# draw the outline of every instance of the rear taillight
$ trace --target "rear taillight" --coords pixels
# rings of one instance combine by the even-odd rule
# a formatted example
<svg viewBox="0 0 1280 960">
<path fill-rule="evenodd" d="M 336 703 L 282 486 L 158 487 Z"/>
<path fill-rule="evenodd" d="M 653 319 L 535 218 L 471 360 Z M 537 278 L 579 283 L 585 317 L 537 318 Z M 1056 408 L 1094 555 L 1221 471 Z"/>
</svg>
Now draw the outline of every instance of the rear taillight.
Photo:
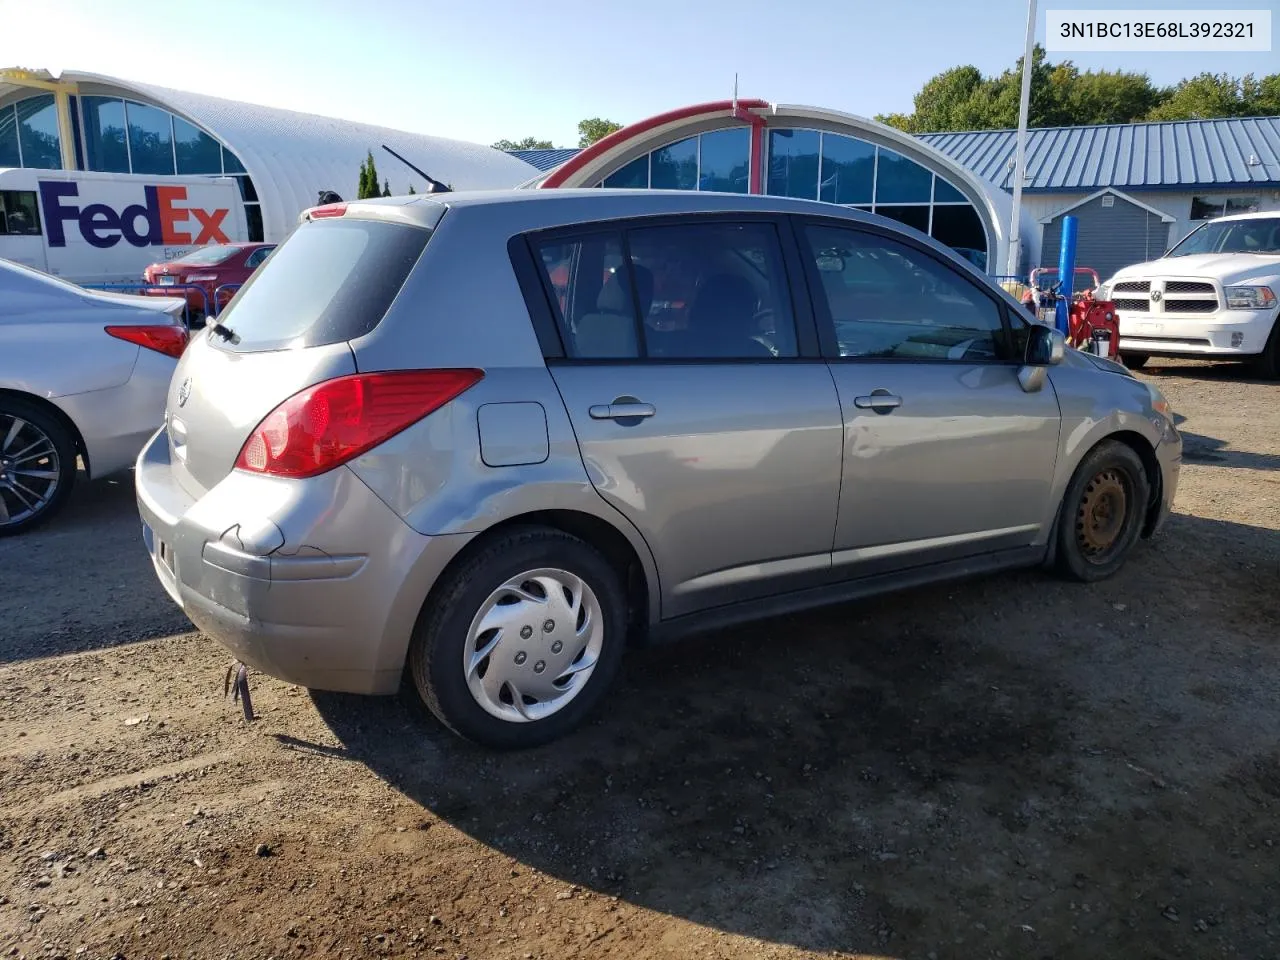
<svg viewBox="0 0 1280 960">
<path fill-rule="evenodd" d="M 181 356 L 188 342 L 188 337 L 186 328 L 170 324 L 163 325 L 107 326 L 104 330 L 111 336 L 161 353 L 176 358 Z"/>
<path fill-rule="evenodd" d="M 247 471 L 285 477 L 302 478 L 324 473 L 370 450 L 451 401 L 483 378 L 483 371 L 474 369 L 395 371 L 351 375 L 319 383 L 292 396 L 272 411 L 251 433 L 240 452 L 234 467 Z"/>
</svg>

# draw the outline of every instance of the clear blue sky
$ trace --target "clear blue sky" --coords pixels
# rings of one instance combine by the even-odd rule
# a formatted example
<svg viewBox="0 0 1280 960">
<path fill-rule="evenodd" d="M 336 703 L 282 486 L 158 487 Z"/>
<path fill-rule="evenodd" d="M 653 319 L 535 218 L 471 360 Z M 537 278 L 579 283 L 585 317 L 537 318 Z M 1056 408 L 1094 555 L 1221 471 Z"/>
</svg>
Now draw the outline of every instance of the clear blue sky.
<svg viewBox="0 0 1280 960">
<path fill-rule="evenodd" d="M 532 135 L 575 146 L 577 120 L 598 115 L 626 123 L 678 106 L 730 96 L 735 70 L 740 76 L 740 95 L 778 102 L 813 104 L 868 116 L 910 109 L 912 96 L 930 75 L 969 62 L 989 74 L 1011 65 L 1022 52 L 1026 0 L 827 0 L 811 4 L 785 0 L 550 0 L 111 0 L 0 0 L 3 66 L 87 71 L 478 142 Z M 1119 68 L 1147 72 L 1160 84 L 1202 71 L 1261 74 L 1280 71 L 1280 42 L 1273 39 L 1273 52 L 1250 54 L 1059 54 L 1083 68 Z M 1273 9 L 1273 30 L 1280 29 L 1280 0 L 1126 0 L 1109 5 L 1098 0 L 1040 0 L 1040 40 L 1046 8 Z"/>
</svg>

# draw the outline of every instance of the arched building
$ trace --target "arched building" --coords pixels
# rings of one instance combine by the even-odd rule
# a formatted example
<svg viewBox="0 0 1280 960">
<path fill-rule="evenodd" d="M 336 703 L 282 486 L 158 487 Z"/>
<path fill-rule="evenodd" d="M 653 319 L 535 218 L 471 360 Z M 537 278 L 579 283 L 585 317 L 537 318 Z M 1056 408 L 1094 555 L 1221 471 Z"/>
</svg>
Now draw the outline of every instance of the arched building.
<svg viewBox="0 0 1280 960">
<path fill-rule="evenodd" d="M 584 150 L 535 159 L 563 161 L 526 184 L 542 188 L 599 186 L 645 189 L 682 189 L 774 194 L 841 204 L 883 215 L 925 232 L 995 275 L 1004 272 L 1008 254 L 1011 198 L 920 139 L 874 121 L 833 110 L 745 100 L 706 103 L 671 111 L 621 129 Z"/>
<path fill-rule="evenodd" d="M 458 189 L 510 188 L 527 179 L 532 170 L 525 162 L 488 146 L 394 130 L 378 126 L 250 104 L 89 73 L 35 71 L 15 68 L 0 70 L 0 167 L 94 171 L 128 176 L 221 175 L 234 176 L 239 183 L 251 240 L 279 241 L 294 227 L 300 212 L 315 203 L 320 190 L 334 190 L 347 199 L 355 197 L 360 165 L 371 150 L 393 193 L 424 192 L 427 186 L 423 178 L 381 148 L 385 144 L 435 179 Z"/>
</svg>

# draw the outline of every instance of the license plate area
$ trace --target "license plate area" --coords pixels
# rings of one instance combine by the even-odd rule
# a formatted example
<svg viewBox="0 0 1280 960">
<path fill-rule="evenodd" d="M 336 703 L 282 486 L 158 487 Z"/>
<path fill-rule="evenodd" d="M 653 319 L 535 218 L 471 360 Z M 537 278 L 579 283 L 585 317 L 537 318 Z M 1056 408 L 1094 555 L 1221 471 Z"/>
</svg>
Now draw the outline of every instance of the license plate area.
<svg viewBox="0 0 1280 960">
<path fill-rule="evenodd" d="M 169 275 L 162 275 L 157 278 L 158 284 L 162 286 L 172 286 L 176 284 L 176 277 Z"/>
</svg>

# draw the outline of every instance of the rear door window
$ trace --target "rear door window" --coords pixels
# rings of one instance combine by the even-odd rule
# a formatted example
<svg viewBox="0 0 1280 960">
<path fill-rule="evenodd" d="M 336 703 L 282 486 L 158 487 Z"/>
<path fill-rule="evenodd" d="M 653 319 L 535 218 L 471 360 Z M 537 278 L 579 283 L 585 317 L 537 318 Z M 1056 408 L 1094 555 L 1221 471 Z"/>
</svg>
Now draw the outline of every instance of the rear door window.
<svg viewBox="0 0 1280 960">
<path fill-rule="evenodd" d="M 218 343 L 228 349 L 247 352 L 317 346 L 355 339 L 375 329 L 404 283 L 430 237 L 429 229 L 405 224 L 344 218 L 304 223 L 274 251 L 269 263 L 254 273 L 218 321 L 234 332 L 236 340 Z"/>
<path fill-rule="evenodd" d="M 714 222 L 643 226 L 534 242 L 569 357 L 583 360 L 625 359 L 701 361 L 728 360 L 766 360 L 798 357 L 797 335 L 777 232 L 771 222 Z"/>
</svg>

